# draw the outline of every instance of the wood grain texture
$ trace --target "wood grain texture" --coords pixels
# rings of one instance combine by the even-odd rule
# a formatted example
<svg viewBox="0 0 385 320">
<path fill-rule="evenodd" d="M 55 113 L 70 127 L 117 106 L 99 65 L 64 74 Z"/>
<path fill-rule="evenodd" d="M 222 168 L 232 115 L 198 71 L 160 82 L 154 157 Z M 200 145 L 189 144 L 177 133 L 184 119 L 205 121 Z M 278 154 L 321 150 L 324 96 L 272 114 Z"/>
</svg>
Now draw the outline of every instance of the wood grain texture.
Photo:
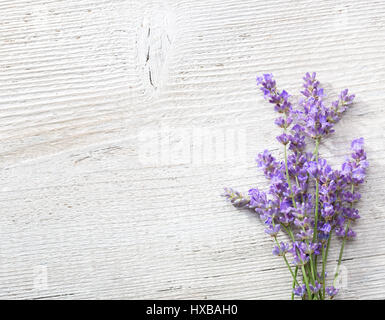
<svg viewBox="0 0 385 320">
<path fill-rule="evenodd" d="M 346 87 L 356 94 L 356 104 L 346 114 L 333 135 L 321 145 L 321 154 L 336 165 L 341 163 L 352 138 L 365 136 L 370 166 L 360 206 L 363 218 L 356 227 L 358 238 L 346 246 L 343 264 L 348 274 L 348 282 L 339 298 L 368 299 L 385 299 L 385 201 L 384 118 L 385 48 L 385 2 L 380 0 L 335 1 L 177 0 L 48 0 L 1 0 L 0 9 L 0 298 L 45 299 L 140 299 L 144 298 L 181 299 L 287 299 L 290 295 L 290 275 L 281 260 L 271 256 L 272 242 L 263 234 L 263 227 L 255 214 L 235 210 L 219 196 L 224 185 L 246 191 L 251 186 L 265 186 L 266 182 L 252 160 L 257 153 L 269 147 L 276 155 L 282 155 L 273 137 L 279 132 L 273 125 L 275 114 L 256 89 L 255 76 L 263 72 L 273 72 L 280 86 L 295 94 L 299 92 L 302 74 L 315 70 L 331 97 Z M 195 132 L 211 132 L 241 133 L 245 157 L 228 157 L 223 161 L 200 161 L 190 157 L 173 160 L 167 157 L 182 145 L 196 146 Z M 159 135 L 172 132 L 167 148 L 158 143 Z M 331 252 L 330 272 L 336 261 L 338 248 L 336 241 Z M 194 152 L 197 157 L 211 150 L 202 148 Z"/>
</svg>

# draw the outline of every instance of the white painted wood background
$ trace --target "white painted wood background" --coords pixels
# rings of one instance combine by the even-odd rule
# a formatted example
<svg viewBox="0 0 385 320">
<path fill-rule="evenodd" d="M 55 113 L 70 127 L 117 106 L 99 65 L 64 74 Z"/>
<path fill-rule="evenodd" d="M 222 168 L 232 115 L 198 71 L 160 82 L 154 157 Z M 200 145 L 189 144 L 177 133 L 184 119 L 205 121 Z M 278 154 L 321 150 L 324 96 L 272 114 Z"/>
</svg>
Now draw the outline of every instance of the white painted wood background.
<svg viewBox="0 0 385 320">
<path fill-rule="evenodd" d="M 356 227 L 358 238 L 346 246 L 343 265 L 348 275 L 340 298 L 385 298 L 385 161 L 384 157 L 385 97 L 385 2 L 381 0 L 328 1 L 184 0 L 0 0 L 0 298 L 47 299 L 101 299 L 175 299 L 286 299 L 290 297 L 290 276 L 281 259 L 271 256 L 272 242 L 263 232 L 263 226 L 254 214 L 236 210 L 219 196 L 224 185 L 247 191 L 250 186 L 265 186 L 264 178 L 253 162 L 256 154 L 269 147 L 277 156 L 281 154 L 274 137 L 279 133 L 272 122 L 276 115 L 256 88 L 255 77 L 263 72 L 273 72 L 280 86 L 297 95 L 304 72 L 315 70 L 332 98 L 346 86 L 357 95 L 356 104 L 346 114 L 333 135 L 321 145 L 321 154 L 334 164 L 341 164 L 352 138 L 364 136 L 371 166 L 360 205 L 362 219 Z M 246 133 L 239 145 L 247 147 L 243 161 L 228 157 L 224 161 L 202 162 L 191 160 L 171 163 L 163 156 L 182 146 L 194 147 L 194 132 L 207 130 Z M 153 140 L 143 141 L 143 133 L 166 133 L 171 127 L 180 131 L 170 141 L 171 149 L 159 148 Z M 334 242 L 328 271 L 333 271 L 339 247 Z M 213 155 L 214 150 L 201 151 Z"/>
</svg>

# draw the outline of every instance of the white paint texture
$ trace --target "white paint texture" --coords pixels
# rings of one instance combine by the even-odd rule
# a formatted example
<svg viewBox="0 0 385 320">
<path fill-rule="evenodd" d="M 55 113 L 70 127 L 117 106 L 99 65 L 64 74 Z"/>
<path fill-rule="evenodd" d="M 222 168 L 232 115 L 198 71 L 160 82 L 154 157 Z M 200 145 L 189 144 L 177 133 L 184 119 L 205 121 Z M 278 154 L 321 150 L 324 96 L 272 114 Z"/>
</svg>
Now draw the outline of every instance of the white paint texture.
<svg viewBox="0 0 385 320">
<path fill-rule="evenodd" d="M 307 71 L 316 71 L 332 98 L 346 86 L 357 95 L 356 104 L 348 111 L 332 136 L 321 145 L 321 154 L 334 164 L 341 163 L 352 138 L 364 135 L 371 166 L 360 205 L 363 218 L 356 227 L 358 239 L 346 245 L 344 264 L 348 273 L 347 285 L 339 298 L 385 298 L 385 234 L 384 197 L 385 163 L 384 157 L 385 3 L 380 0 L 331 1 L 181 0 L 129 0 L 125 1 L 81 0 L 1 0 L 0 9 L 0 298 L 47 298 L 76 299 L 97 298 L 126 299 L 141 298 L 287 299 L 290 295 L 290 276 L 281 260 L 271 256 L 272 242 L 264 234 L 260 221 L 251 212 L 239 212 L 219 197 L 223 185 L 245 190 L 250 186 L 267 184 L 252 160 L 257 153 L 269 147 L 277 155 L 281 154 L 274 139 L 278 131 L 273 124 L 275 114 L 256 89 L 255 76 L 263 72 L 274 72 L 280 86 L 295 94 L 299 92 L 302 75 Z M 183 130 L 185 134 L 170 137 L 173 149 L 195 142 L 193 131 L 233 129 L 241 135 L 244 128 L 246 137 L 239 140 L 241 147 L 247 146 L 244 162 L 228 156 L 224 162 L 171 161 L 150 135 L 142 145 L 143 134 L 171 128 Z M 338 249 L 336 241 L 330 255 L 335 264 Z M 145 148 L 155 157 L 148 159 L 143 153 Z"/>
</svg>

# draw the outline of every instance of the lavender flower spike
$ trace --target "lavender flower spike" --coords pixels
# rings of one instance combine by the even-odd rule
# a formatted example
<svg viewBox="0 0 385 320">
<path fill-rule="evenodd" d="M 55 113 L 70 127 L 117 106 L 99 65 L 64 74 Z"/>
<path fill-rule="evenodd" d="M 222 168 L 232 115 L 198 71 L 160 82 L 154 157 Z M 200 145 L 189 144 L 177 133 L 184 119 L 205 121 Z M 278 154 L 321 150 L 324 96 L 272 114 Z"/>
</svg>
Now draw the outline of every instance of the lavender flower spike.
<svg viewBox="0 0 385 320">
<path fill-rule="evenodd" d="M 234 190 L 231 188 L 224 188 L 224 193 L 221 195 L 227 198 L 235 207 L 244 208 L 242 207 L 247 207 L 250 201 L 250 199 L 239 192 Z"/>
</svg>

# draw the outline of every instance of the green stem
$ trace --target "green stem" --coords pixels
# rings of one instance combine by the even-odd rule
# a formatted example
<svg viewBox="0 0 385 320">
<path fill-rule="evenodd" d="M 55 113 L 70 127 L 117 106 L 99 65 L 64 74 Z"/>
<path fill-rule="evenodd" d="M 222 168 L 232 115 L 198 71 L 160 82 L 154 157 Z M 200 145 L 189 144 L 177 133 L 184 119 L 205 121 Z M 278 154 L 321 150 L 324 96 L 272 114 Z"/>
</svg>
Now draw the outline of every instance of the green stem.
<svg viewBox="0 0 385 320">
<path fill-rule="evenodd" d="M 290 228 L 289 230 L 285 225 L 281 223 L 282 224 L 280 224 L 282 228 L 283 226 L 283 228 L 288 234 L 292 241 L 294 242 L 295 240 L 294 236 Z"/>
<path fill-rule="evenodd" d="M 312 295 L 309 285 L 309 283 L 305 269 L 303 264 L 301 267 L 304 279 L 305 284 L 307 291 L 309 299 L 311 299 Z"/>
<path fill-rule="evenodd" d="M 351 221 L 349 220 L 345 228 L 345 233 L 343 238 L 338 261 L 337 268 L 334 276 L 333 285 L 335 288 L 335 285 L 337 278 L 339 274 L 339 269 L 341 264 L 342 258 L 343 253 L 345 244 L 347 238 L 347 234 L 350 224 Z M 352 195 L 354 191 L 354 184 L 352 184 L 351 191 Z M 352 203 L 351 206 L 352 208 Z"/>
<path fill-rule="evenodd" d="M 337 267 L 334 277 L 333 284 L 334 287 L 336 282 L 336 281 L 339 274 L 339 269 L 341 264 L 344 248 L 346 240 L 346 234 L 348 230 L 350 223 L 350 221 L 348 221 L 348 222 L 345 229 L 345 236 L 343 238 L 341 247 L 340 251 L 339 256 Z"/>
<path fill-rule="evenodd" d="M 294 275 L 295 277 L 293 280 L 292 291 L 291 300 L 294 300 L 294 292 L 296 281 L 296 279 L 298 271 L 298 266 L 296 266 Z"/>
<path fill-rule="evenodd" d="M 322 251 L 322 275 L 321 275 L 323 279 L 323 286 L 322 291 L 323 299 L 325 299 L 326 281 L 325 271 L 328 254 L 330 243 L 332 235 L 332 229 L 329 235 L 325 251 L 323 246 Z"/>
<path fill-rule="evenodd" d="M 309 285 L 310 288 L 310 283 L 313 284 L 314 287 L 315 285 L 312 273 L 313 271 L 311 262 L 305 264 L 305 269 L 307 272 L 307 274 Z M 314 293 L 311 293 L 310 300 L 317 300 L 317 298 Z"/>
<path fill-rule="evenodd" d="M 318 217 L 319 197 L 319 181 L 317 177 L 316 179 L 316 191 L 315 208 L 314 223 L 313 238 L 313 242 L 317 242 L 318 232 Z M 318 164 L 319 152 L 319 148 L 320 138 L 316 138 L 315 143 L 315 148 L 314 152 L 315 158 Z M 314 261 L 311 261 L 314 270 L 313 271 L 313 277 L 315 278 L 317 275 L 317 258 L 315 255 Z"/>
<path fill-rule="evenodd" d="M 284 258 L 285 263 L 287 266 L 293 278 L 293 282 L 297 285 L 299 286 L 299 282 L 298 284 L 296 277 L 296 274 L 294 274 L 291 267 L 290 268 L 290 264 L 289 264 L 285 255 L 283 255 L 283 260 Z"/>
<path fill-rule="evenodd" d="M 340 248 L 339 258 L 336 271 L 334 276 L 333 285 L 334 286 L 335 286 L 337 278 L 339 274 L 339 269 L 341 264 L 342 258 L 343 253 L 346 240 L 346 236 L 345 235 L 342 241 L 341 250 Z M 350 221 L 349 221 L 345 229 L 345 233 L 347 232 L 349 227 Z"/>
<path fill-rule="evenodd" d="M 287 147 L 288 146 L 284 145 L 284 156 L 285 164 L 286 178 L 288 183 L 291 196 L 292 202 L 294 207 L 297 208 L 292 189 L 291 182 L 288 170 L 287 155 Z"/>
<path fill-rule="evenodd" d="M 319 197 L 319 181 L 317 177 L 316 182 L 316 191 L 315 210 L 314 231 L 313 234 L 313 242 L 316 242 L 317 240 L 317 235 L 318 231 L 317 227 L 318 221 L 318 215 Z M 318 154 L 319 142 L 319 138 L 317 138 L 316 140 L 315 153 L 315 157 L 318 164 Z"/>
<path fill-rule="evenodd" d="M 310 263 L 309 262 L 310 266 L 311 277 L 310 279 L 313 285 L 314 287 L 315 285 L 316 276 L 315 271 L 313 265 L 313 263 L 312 254 L 309 255 Z"/>
<path fill-rule="evenodd" d="M 284 154 L 285 164 L 286 178 L 288 183 L 291 196 L 293 205 L 296 209 L 297 208 L 292 189 L 290 178 L 288 170 L 287 155 L 287 145 L 284 145 Z M 284 131 L 286 134 L 287 128 L 285 125 Z M 287 122 L 287 114 L 285 114 L 286 120 Z"/>
</svg>

